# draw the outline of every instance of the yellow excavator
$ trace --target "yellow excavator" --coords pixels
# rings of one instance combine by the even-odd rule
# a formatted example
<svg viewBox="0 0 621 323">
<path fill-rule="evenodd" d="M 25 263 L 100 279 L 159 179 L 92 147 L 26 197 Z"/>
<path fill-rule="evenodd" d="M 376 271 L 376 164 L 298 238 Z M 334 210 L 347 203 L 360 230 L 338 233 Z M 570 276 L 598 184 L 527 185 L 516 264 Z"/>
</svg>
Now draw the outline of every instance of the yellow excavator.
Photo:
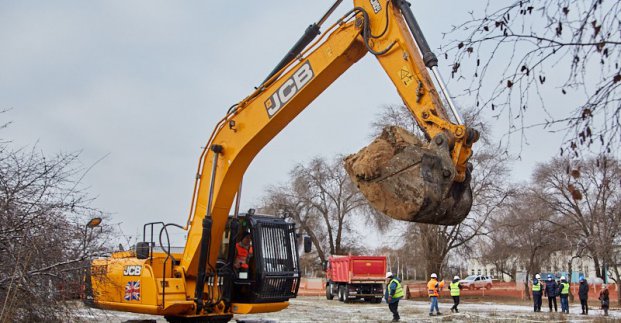
<svg viewBox="0 0 621 323">
<path fill-rule="evenodd" d="M 110 257 L 92 260 L 85 282 L 85 304 L 98 308 L 161 315 L 171 322 L 227 322 L 236 314 L 261 313 L 281 310 L 287 307 L 289 299 L 296 297 L 300 281 L 298 258 L 298 243 L 294 225 L 278 217 L 239 212 L 242 178 L 248 166 L 259 151 L 336 79 L 369 52 L 378 60 L 419 125 L 432 149 L 423 148 L 422 162 L 407 166 L 420 169 L 420 178 L 421 209 L 428 213 L 423 223 L 455 224 L 461 221 L 469 211 L 471 203 L 468 162 L 473 144 L 478 138 L 478 133 L 465 125 L 449 95 L 437 67 L 438 60 L 429 47 L 406 0 L 353 0 L 354 7 L 331 26 L 320 32 L 320 28 L 342 1 L 337 0 L 319 21 L 309 26 L 304 34 L 256 90 L 240 102 L 232 106 L 216 126 L 200 157 L 189 217 L 184 226 L 159 222 L 144 224 L 143 241 L 137 243 L 133 250 L 115 252 Z M 187 240 L 183 250 L 174 250 L 168 241 L 168 231 L 172 226 L 187 230 Z M 247 236 L 251 237 L 252 250 L 245 270 L 237 264 L 239 242 Z M 461 201 L 459 216 L 451 215 L 455 198 Z M 442 100 L 432 80 L 432 74 L 443 96 Z M 443 165 L 438 176 L 433 170 L 439 164 Z M 433 154 L 449 156 L 445 160 Z M 439 191 L 442 195 L 439 202 L 436 196 Z"/>
</svg>

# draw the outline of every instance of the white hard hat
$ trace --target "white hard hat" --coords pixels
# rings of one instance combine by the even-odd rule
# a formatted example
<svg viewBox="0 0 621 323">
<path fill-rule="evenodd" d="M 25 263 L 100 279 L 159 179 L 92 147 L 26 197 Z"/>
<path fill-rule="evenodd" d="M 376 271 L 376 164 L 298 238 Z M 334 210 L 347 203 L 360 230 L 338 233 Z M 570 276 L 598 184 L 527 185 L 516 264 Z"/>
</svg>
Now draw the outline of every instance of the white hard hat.
<svg viewBox="0 0 621 323">
<path fill-rule="evenodd" d="M 540 279 L 541 278 L 540 274 L 536 274 L 535 277 L 536 279 Z"/>
<path fill-rule="evenodd" d="M 393 277 L 393 273 L 389 271 L 387 272 L 386 273 L 386 278 Z"/>
<path fill-rule="evenodd" d="M 561 279 L 562 280 L 566 280 L 565 276 L 561 276 L 560 280 Z"/>
<path fill-rule="evenodd" d="M 456 275 L 455 277 L 454 275 L 454 278 L 455 280 L 459 280 L 460 278 L 460 277 Z"/>
<path fill-rule="evenodd" d="M 430 277 L 433 278 L 437 278 L 437 275 L 434 273 L 432 273 Z"/>
</svg>

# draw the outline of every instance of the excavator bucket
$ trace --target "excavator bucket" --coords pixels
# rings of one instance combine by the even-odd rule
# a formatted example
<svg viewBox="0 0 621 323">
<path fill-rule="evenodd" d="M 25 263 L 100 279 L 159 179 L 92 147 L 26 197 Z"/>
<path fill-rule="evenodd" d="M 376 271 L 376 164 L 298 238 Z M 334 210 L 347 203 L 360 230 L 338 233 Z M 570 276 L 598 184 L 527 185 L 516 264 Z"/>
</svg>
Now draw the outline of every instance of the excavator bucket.
<svg viewBox="0 0 621 323">
<path fill-rule="evenodd" d="M 469 213 L 472 203 L 472 195 L 469 170 L 464 181 L 460 183 L 454 182 L 455 168 L 450 156 L 447 137 L 438 134 L 430 143 L 424 143 L 418 138 L 400 127 L 390 126 L 385 128 L 380 136 L 357 153 L 344 158 L 345 168 L 351 178 L 372 206 L 378 211 L 395 219 L 423 223 L 445 225 L 455 225 L 461 223 Z"/>
</svg>

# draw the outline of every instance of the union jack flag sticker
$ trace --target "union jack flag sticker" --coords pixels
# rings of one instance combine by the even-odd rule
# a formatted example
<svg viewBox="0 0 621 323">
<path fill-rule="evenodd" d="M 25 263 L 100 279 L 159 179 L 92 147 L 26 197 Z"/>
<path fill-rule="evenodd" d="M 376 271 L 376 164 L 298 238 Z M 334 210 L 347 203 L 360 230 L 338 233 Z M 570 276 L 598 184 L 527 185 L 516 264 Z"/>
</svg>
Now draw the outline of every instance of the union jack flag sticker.
<svg viewBox="0 0 621 323">
<path fill-rule="evenodd" d="M 131 301 L 133 300 L 140 301 L 140 281 L 130 281 L 126 284 L 125 289 L 125 294 L 124 299 L 127 301 Z"/>
</svg>

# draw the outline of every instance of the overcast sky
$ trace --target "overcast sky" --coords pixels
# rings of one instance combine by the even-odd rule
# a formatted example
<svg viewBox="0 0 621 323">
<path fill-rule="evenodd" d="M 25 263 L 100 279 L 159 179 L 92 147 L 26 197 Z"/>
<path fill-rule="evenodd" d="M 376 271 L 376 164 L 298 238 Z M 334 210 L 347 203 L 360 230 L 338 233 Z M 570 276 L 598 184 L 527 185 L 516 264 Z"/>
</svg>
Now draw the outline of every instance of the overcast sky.
<svg viewBox="0 0 621 323">
<path fill-rule="evenodd" d="M 135 235 L 145 222 L 161 220 L 183 224 L 187 218 L 199 153 L 215 124 L 232 104 L 241 100 L 264 78 L 310 23 L 316 21 L 330 5 L 331 1 L 304 0 L 292 1 L 8 1 L 0 1 L 0 108 L 11 108 L 2 118 L 14 122 L 0 137 L 13 141 L 17 147 L 35 144 L 46 153 L 82 151 L 80 160 L 85 168 L 106 155 L 84 178 L 84 184 L 97 199 L 93 205 L 109 213 L 126 235 Z M 294 164 L 307 162 L 311 157 L 353 153 L 369 142 L 370 125 L 382 105 L 401 103 L 394 88 L 373 57 L 368 55 L 333 84 L 257 156 L 245 175 L 242 209 L 256 206 L 266 186 L 284 182 Z M 416 0 L 412 8 L 433 49 L 445 42 L 441 36 L 452 24 L 468 19 L 468 12 L 486 1 Z M 534 163 L 544 161 L 558 151 L 549 147 L 557 144 L 553 139 L 546 144 L 535 142 L 523 152 L 523 160 L 515 163 L 514 180 L 526 180 Z M 351 2 L 345 1 L 330 22 L 351 8 Z M 444 63 L 441 67 L 446 75 L 448 70 Z"/>
</svg>

